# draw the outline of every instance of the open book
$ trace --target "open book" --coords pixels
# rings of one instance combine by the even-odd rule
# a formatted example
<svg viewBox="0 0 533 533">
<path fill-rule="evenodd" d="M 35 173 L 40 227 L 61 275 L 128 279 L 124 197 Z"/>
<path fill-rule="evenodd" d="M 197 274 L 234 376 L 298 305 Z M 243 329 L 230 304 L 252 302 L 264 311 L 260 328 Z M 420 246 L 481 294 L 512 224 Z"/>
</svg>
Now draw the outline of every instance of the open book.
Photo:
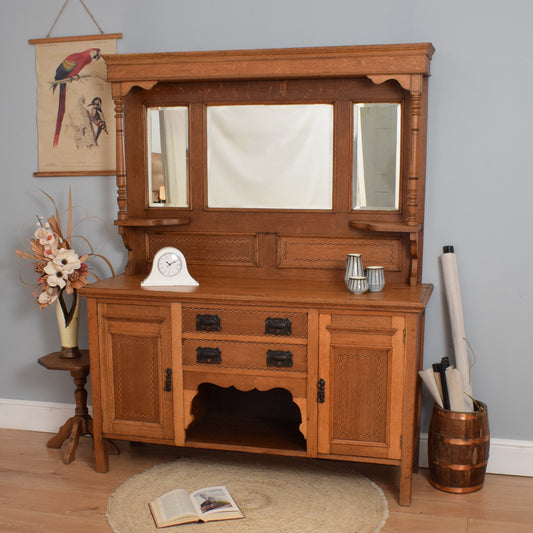
<svg viewBox="0 0 533 533">
<path fill-rule="evenodd" d="M 193 522 L 204 522 L 242 518 L 244 516 L 224 485 L 199 489 L 191 493 L 180 488 L 166 493 L 152 501 L 148 503 L 155 522 L 158 528 Z"/>
</svg>

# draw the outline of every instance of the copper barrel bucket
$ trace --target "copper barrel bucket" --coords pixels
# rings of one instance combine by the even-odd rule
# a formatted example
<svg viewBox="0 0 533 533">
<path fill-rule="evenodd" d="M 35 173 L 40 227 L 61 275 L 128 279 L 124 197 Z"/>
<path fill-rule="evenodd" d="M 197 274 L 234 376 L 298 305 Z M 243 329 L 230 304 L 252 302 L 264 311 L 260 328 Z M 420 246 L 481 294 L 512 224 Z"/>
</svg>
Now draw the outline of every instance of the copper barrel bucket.
<svg viewBox="0 0 533 533">
<path fill-rule="evenodd" d="M 475 402 L 477 409 L 473 412 L 457 412 L 446 410 L 434 405 L 428 434 L 428 447 L 429 481 L 435 487 L 443 491 L 454 493 L 468 493 L 476 491 L 482 488 L 489 455 L 490 438 L 486 404 L 480 402 Z"/>
</svg>

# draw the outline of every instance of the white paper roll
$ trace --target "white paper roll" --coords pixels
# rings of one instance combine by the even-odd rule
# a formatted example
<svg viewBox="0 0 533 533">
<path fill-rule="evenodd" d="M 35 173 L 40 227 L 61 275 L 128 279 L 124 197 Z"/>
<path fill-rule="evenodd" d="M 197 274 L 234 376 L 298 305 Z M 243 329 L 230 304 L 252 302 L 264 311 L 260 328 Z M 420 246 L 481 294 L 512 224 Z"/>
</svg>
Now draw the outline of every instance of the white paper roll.
<svg viewBox="0 0 533 533">
<path fill-rule="evenodd" d="M 443 404 L 442 397 L 435 379 L 434 373 L 432 369 L 425 369 L 419 371 L 419 375 L 426 386 L 436 404 L 443 409 Z"/>
<path fill-rule="evenodd" d="M 472 390 L 470 376 L 470 368 L 468 356 L 468 350 L 465 331 L 463 311 L 456 255 L 452 252 L 446 252 L 441 256 L 441 260 L 445 290 L 449 313 L 452 338 L 454 350 L 456 367 L 460 372 L 462 377 L 464 392 L 472 397 Z M 473 411 L 473 403 L 470 397 L 465 395 L 465 407 L 466 411 Z"/>
<path fill-rule="evenodd" d="M 464 387 L 463 386 L 461 372 L 457 369 L 450 367 L 446 369 L 446 377 L 451 411 L 464 412 L 466 408 L 466 404 L 465 399 L 469 399 L 463 392 Z"/>
</svg>

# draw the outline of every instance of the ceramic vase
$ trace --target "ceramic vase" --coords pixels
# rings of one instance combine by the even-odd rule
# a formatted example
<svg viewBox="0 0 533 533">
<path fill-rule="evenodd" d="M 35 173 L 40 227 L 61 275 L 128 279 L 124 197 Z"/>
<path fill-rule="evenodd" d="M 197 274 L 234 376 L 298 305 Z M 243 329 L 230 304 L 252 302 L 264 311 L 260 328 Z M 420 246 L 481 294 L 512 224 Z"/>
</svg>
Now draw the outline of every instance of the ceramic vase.
<svg viewBox="0 0 533 533">
<path fill-rule="evenodd" d="M 59 299 L 56 301 L 56 312 L 61 342 L 61 348 L 60 357 L 65 358 L 74 358 L 82 356 L 78 346 L 79 319 L 80 315 L 80 298 L 75 293 L 71 309 L 69 311 L 66 318 L 64 314 Z"/>
<path fill-rule="evenodd" d="M 369 287 L 368 282 L 366 276 L 350 276 L 348 284 L 348 290 L 354 294 L 361 294 L 367 291 Z"/>
<path fill-rule="evenodd" d="M 369 288 L 369 292 L 378 292 L 384 289 L 385 282 L 384 267 L 380 266 L 370 266 L 365 269 L 365 272 L 368 280 Z"/>
<path fill-rule="evenodd" d="M 357 253 L 353 253 L 347 255 L 345 262 L 345 278 L 344 278 L 347 288 L 349 288 L 350 278 L 353 277 L 362 277 L 365 275 L 363 270 L 361 254 Z"/>
</svg>

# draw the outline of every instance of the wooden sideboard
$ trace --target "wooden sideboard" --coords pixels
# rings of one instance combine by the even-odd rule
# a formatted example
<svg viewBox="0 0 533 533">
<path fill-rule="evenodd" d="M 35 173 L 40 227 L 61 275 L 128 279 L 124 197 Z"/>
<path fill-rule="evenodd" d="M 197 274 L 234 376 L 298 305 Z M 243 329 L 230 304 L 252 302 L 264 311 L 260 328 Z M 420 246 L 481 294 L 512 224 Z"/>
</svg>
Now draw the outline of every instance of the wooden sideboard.
<svg viewBox="0 0 533 533">
<path fill-rule="evenodd" d="M 120 276 L 97 283 L 85 291 L 89 310 L 96 469 L 104 473 L 109 468 L 103 438 L 120 439 L 184 446 L 380 463 L 401 466 L 400 504 L 411 504 L 411 475 L 417 461 L 418 413 L 417 371 L 420 367 L 425 306 L 431 294 L 431 285 L 387 286 L 382 293 L 348 294 L 343 282 L 280 282 L 275 280 L 201 279 L 199 287 L 184 289 L 140 289 L 141 276 Z M 265 397 L 254 395 L 252 391 L 264 391 Z"/>
<path fill-rule="evenodd" d="M 422 364 L 424 313 L 433 286 L 421 283 L 424 211 L 427 90 L 432 44 L 414 44 L 294 49 L 111 55 L 105 57 L 116 110 L 118 228 L 129 254 L 124 274 L 90 285 L 80 291 L 88 302 L 96 470 L 104 472 L 109 468 L 104 442 L 107 438 L 195 447 L 381 463 L 400 467 L 399 504 L 410 505 L 412 470 L 417 465 L 420 401 L 417 373 Z M 224 207 L 210 201 L 209 112 L 215 106 L 300 106 L 327 108 L 331 117 L 330 158 L 326 188 L 331 196 L 317 206 Z M 394 134 L 396 181 L 391 191 L 394 200 L 384 208 L 357 205 L 355 152 L 365 148 L 354 144 L 358 105 L 396 108 Z M 188 119 L 180 148 L 185 165 L 180 184 L 186 193 L 180 202 L 154 201 L 150 110 L 166 111 L 175 107 Z M 180 248 L 199 287 L 140 287 L 158 250 L 168 245 Z M 365 266 L 377 263 L 385 268 L 386 284 L 382 292 L 353 295 L 343 282 L 346 253 L 362 252 Z M 284 187 L 277 186 L 273 192 L 283 196 Z"/>
</svg>

